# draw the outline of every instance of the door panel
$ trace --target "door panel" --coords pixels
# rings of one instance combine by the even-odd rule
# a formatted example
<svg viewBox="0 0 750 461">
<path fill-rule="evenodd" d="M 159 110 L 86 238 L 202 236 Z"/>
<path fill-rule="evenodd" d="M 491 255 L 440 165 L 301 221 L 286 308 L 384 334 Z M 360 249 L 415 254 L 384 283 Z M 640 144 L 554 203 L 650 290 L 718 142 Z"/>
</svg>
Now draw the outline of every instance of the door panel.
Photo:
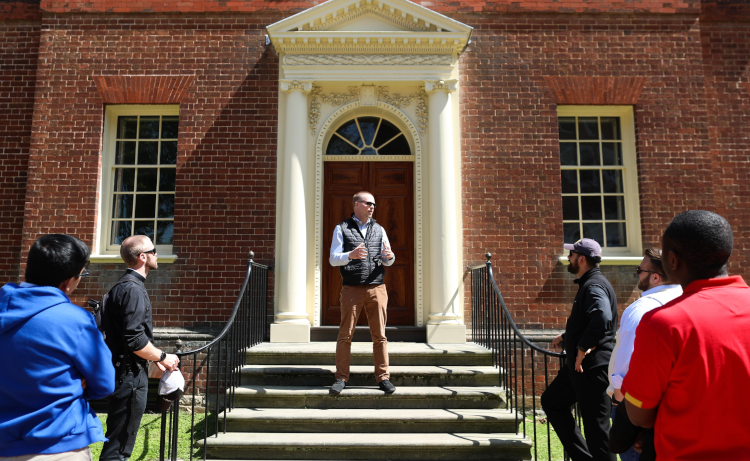
<svg viewBox="0 0 750 461">
<path fill-rule="evenodd" d="M 338 325 L 340 321 L 339 297 L 341 286 L 341 279 L 338 267 L 332 267 L 327 261 L 334 229 L 336 225 L 350 216 L 352 212 L 352 197 L 357 191 L 368 190 L 374 195 L 377 207 L 373 216 L 385 230 L 389 238 L 396 260 L 392 266 L 386 267 L 385 282 L 389 297 L 387 312 L 388 325 L 414 325 L 414 285 L 413 176 L 413 164 L 409 162 L 325 162 L 324 167 L 324 258 L 322 296 L 323 325 Z M 361 315 L 357 325 L 367 325 L 366 315 Z"/>
</svg>

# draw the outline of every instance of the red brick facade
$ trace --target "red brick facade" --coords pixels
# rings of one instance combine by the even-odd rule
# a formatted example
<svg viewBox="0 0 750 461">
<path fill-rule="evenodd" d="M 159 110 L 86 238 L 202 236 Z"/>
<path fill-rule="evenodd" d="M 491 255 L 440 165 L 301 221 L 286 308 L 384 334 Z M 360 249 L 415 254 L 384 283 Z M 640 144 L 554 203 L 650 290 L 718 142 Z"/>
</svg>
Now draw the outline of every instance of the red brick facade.
<svg viewBox="0 0 750 461">
<path fill-rule="evenodd" d="M 189 326 L 226 319 L 239 288 L 248 250 L 254 250 L 258 262 L 273 262 L 275 243 L 278 58 L 264 40 L 265 26 L 319 3 L 315 1 L 286 2 L 242 1 L 131 2 L 87 1 L 0 2 L 0 258 L 0 282 L 15 281 L 22 272 L 21 257 L 39 235 L 51 232 L 71 233 L 94 245 L 98 211 L 104 107 L 108 103 L 180 103 L 180 129 L 178 145 L 174 251 L 180 259 L 151 274 L 155 321 L 160 326 Z M 643 245 L 658 245 L 661 232 L 675 213 L 692 208 L 712 209 L 729 218 L 737 236 L 731 270 L 750 279 L 750 137 L 750 7 L 735 1 L 477 1 L 418 2 L 475 28 L 471 44 L 460 60 L 464 261 L 476 265 L 486 251 L 492 252 L 496 277 L 520 325 L 530 328 L 563 327 L 575 287 L 561 262 L 562 213 L 557 104 L 633 104 L 635 114 L 640 212 Z M 76 301 L 99 295 L 120 275 L 120 266 L 100 264 L 77 293 Z M 622 309 L 633 299 L 633 266 L 604 266 L 617 289 Z"/>
</svg>

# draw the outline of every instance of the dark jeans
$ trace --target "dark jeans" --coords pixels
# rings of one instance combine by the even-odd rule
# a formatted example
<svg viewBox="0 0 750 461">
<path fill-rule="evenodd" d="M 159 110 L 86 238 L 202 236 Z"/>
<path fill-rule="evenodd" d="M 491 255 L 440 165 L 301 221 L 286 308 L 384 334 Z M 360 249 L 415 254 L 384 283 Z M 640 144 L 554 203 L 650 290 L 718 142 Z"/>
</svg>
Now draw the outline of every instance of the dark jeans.
<svg viewBox="0 0 750 461">
<path fill-rule="evenodd" d="M 568 366 L 564 366 L 543 394 L 541 398 L 542 407 L 546 414 L 548 420 L 556 432 L 563 446 L 573 461 L 593 460 L 602 461 L 616 461 L 615 455 L 609 452 L 608 447 L 610 424 L 611 399 L 606 392 L 608 385 L 608 366 L 597 367 L 580 373 L 571 370 Z M 586 435 L 585 441 L 571 412 L 571 407 L 577 402 Z"/>
<path fill-rule="evenodd" d="M 106 435 L 108 441 L 104 443 L 99 461 L 124 461 L 129 459 L 132 453 L 140 423 L 146 407 L 148 390 L 148 374 L 146 369 L 140 367 L 133 371 L 128 371 L 120 375 L 114 392 L 110 396 L 108 402 L 107 430 Z"/>
</svg>

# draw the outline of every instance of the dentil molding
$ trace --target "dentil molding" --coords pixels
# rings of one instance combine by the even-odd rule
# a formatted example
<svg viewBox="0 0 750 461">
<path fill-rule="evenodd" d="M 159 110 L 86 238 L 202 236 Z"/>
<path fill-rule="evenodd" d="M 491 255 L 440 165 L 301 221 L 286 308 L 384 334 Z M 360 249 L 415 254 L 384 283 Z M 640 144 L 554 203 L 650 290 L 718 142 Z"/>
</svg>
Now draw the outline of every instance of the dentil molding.
<svg viewBox="0 0 750 461">
<path fill-rule="evenodd" d="M 395 66 L 413 66 L 418 65 L 437 66 L 452 65 L 454 61 L 453 55 L 439 55 L 435 54 L 429 55 L 409 55 L 405 54 L 383 55 L 384 54 L 373 55 L 355 54 L 351 55 L 329 54 L 318 54 L 314 55 L 304 54 L 292 54 L 283 56 L 283 64 L 294 66 L 331 65 L 343 65 L 347 66 L 360 65 Z"/>
</svg>

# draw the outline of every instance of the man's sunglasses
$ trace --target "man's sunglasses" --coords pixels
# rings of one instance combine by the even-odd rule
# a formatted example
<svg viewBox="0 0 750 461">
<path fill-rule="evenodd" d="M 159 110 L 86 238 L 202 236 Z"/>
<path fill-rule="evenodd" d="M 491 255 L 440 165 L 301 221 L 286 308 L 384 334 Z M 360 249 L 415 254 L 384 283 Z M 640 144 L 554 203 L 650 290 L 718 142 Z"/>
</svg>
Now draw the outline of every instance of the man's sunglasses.
<svg viewBox="0 0 750 461">
<path fill-rule="evenodd" d="M 148 253 L 155 255 L 157 254 L 157 251 L 155 247 L 154 249 L 142 252 L 141 254 L 150 254 Z"/>
<path fill-rule="evenodd" d="M 658 275 L 663 276 L 662 274 L 656 271 L 654 271 L 644 270 L 639 267 L 638 266 L 635 270 L 636 274 L 639 276 L 642 272 L 658 274 Z"/>
<path fill-rule="evenodd" d="M 87 276 L 91 274 L 84 268 L 82 273 L 78 274 L 78 276 L 76 277 L 82 278 Z"/>
<path fill-rule="evenodd" d="M 360 203 L 364 203 L 366 206 L 371 207 L 374 209 L 376 208 L 376 204 L 372 202 L 366 201 L 357 201 Z"/>
</svg>

